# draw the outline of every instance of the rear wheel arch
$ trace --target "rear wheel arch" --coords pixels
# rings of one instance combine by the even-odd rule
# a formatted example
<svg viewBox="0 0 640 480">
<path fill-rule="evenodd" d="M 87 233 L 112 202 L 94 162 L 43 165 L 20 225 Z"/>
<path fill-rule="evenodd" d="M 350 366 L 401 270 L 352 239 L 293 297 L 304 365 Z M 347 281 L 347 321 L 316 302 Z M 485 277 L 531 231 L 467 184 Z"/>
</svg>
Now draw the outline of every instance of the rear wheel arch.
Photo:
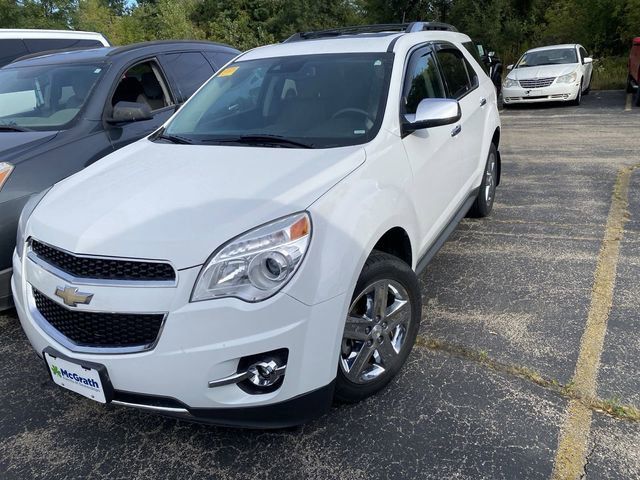
<svg viewBox="0 0 640 480">
<path fill-rule="evenodd" d="M 497 179 L 496 186 L 500 185 L 501 175 L 501 157 L 499 149 L 500 143 L 501 134 L 500 127 L 497 127 L 494 133 L 492 138 L 492 142 L 495 146 L 497 151 Z"/>
</svg>

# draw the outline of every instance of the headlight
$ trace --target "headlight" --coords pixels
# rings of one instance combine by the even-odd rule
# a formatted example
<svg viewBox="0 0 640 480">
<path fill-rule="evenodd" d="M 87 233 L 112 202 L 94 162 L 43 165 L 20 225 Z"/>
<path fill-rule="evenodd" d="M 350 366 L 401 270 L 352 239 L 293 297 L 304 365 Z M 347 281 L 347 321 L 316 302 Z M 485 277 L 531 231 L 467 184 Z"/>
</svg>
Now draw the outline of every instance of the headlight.
<svg viewBox="0 0 640 480">
<path fill-rule="evenodd" d="M 10 175 L 13 169 L 13 165 L 10 164 L 5 162 L 0 162 L 0 190 L 1 190 L 5 182 L 6 182 Z"/>
<path fill-rule="evenodd" d="M 504 88 L 510 88 L 518 86 L 519 84 L 517 80 L 507 77 L 504 82 L 503 85 Z"/>
<path fill-rule="evenodd" d="M 572 83 L 576 82 L 577 78 L 577 72 L 572 72 L 572 73 L 558 77 L 557 80 L 558 83 Z"/>
<path fill-rule="evenodd" d="M 16 241 L 16 251 L 19 257 L 22 258 L 22 252 L 24 244 L 26 240 L 25 235 L 27 222 L 34 210 L 50 189 L 50 187 L 42 192 L 32 195 L 23 208 L 23 209 L 19 218 Z"/>
<path fill-rule="evenodd" d="M 295 274 L 303 259 L 309 245 L 311 234 L 311 221 L 309 215 L 303 212 L 280 219 L 250 231 L 223 245 L 204 265 L 197 279 L 191 298 L 192 302 L 224 297 L 236 297 L 249 302 L 257 302 L 270 297 L 282 289 Z"/>
</svg>

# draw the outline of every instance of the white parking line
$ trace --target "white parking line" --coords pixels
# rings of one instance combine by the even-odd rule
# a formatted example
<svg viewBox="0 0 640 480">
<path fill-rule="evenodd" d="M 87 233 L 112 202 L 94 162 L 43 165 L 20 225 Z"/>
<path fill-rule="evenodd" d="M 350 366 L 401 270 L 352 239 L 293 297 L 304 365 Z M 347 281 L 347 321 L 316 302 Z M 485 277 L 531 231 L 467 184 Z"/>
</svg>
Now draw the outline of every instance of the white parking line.
<svg viewBox="0 0 640 480">
<path fill-rule="evenodd" d="M 632 109 L 632 94 L 628 92 L 626 100 L 625 111 L 631 111 Z"/>
</svg>

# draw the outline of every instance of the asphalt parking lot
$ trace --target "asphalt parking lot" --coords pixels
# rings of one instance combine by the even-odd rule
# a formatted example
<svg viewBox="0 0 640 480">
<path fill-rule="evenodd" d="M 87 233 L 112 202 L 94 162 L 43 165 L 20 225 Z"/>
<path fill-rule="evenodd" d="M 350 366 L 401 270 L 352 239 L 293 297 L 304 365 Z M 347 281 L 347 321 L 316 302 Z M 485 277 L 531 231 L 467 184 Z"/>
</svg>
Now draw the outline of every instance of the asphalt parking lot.
<svg viewBox="0 0 640 480">
<path fill-rule="evenodd" d="M 0 318 L 0 473 L 1 478 L 146 478 L 277 479 L 546 478 L 640 479 L 640 334 L 640 164 L 640 117 L 640 109 L 627 110 L 625 92 L 592 92 L 580 107 L 528 107 L 503 111 L 503 173 L 494 212 L 487 220 L 465 220 L 422 276 L 424 299 L 423 320 L 418 344 L 398 379 L 382 393 L 355 406 L 336 406 L 327 416 L 298 429 L 270 432 L 236 430 L 201 426 L 117 407 L 105 407 L 52 386 L 46 371 L 27 342 L 13 311 Z"/>
</svg>

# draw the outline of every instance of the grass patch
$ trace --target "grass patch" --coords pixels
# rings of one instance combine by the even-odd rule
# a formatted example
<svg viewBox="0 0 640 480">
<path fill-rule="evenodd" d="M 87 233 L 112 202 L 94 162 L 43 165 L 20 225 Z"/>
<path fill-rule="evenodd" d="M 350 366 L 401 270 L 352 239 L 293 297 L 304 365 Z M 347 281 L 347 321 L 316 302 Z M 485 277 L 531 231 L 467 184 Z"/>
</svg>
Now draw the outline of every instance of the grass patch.
<svg viewBox="0 0 640 480">
<path fill-rule="evenodd" d="M 529 368 L 510 364 L 491 358 L 485 350 L 478 351 L 466 347 L 445 342 L 432 338 L 418 336 L 415 343 L 416 347 L 447 353 L 465 359 L 474 361 L 498 372 L 511 375 L 531 382 L 571 400 L 576 400 L 591 410 L 606 413 L 615 418 L 638 422 L 640 422 L 640 409 L 632 405 L 622 404 L 619 399 L 601 399 L 583 395 L 575 386 L 573 381 L 563 384 L 554 379 L 549 379 Z"/>
<path fill-rule="evenodd" d="M 628 75 L 628 57 L 603 57 L 595 60 L 593 66 L 592 89 L 597 90 L 614 90 L 625 89 Z"/>
</svg>

